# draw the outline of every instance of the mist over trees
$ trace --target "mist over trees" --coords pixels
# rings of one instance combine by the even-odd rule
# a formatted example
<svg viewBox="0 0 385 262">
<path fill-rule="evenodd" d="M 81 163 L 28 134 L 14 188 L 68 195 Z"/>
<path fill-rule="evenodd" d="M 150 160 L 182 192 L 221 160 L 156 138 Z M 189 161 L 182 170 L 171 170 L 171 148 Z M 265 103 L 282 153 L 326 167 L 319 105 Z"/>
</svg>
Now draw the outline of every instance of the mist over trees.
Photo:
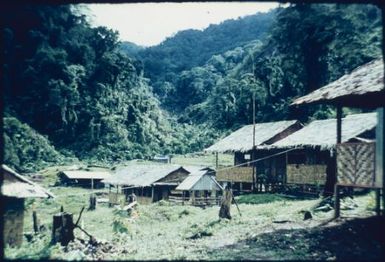
<svg viewBox="0 0 385 262">
<path fill-rule="evenodd" d="M 219 25 L 212 25 L 203 31 L 193 30 L 182 31 L 157 46 L 144 48 L 132 44 L 120 42 L 118 33 L 105 27 L 92 27 L 77 6 L 24 5 L 2 10 L 3 28 L 3 80 L 5 163 L 20 169 L 28 163 L 47 163 L 50 158 L 60 160 L 63 155 L 89 160 L 106 161 L 117 161 L 136 158 L 149 158 L 156 154 L 179 154 L 198 151 L 211 144 L 221 135 L 252 121 L 252 94 L 256 97 L 256 120 L 261 122 L 296 118 L 305 121 L 311 118 L 324 118 L 334 114 L 333 110 L 325 106 L 296 109 L 288 108 L 292 99 L 318 88 L 350 71 L 360 65 L 380 56 L 381 30 L 381 15 L 378 8 L 368 5 L 292 5 L 266 13 L 223 22 Z M 34 141 L 38 141 L 39 148 L 26 149 Z M 35 152 L 30 159 L 24 156 L 28 150 Z M 29 134 L 30 138 L 20 139 L 21 134 Z"/>
</svg>

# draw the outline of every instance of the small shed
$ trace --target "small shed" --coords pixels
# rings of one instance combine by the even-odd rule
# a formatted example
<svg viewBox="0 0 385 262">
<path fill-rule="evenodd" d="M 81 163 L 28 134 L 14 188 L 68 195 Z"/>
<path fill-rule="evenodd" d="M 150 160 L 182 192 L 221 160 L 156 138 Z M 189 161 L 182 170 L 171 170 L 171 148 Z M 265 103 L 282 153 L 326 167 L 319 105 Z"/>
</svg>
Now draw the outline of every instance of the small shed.
<svg viewBox="0 0 385 262">
<path fill-rule="evenodd" d="M 59 178 L 61 183 L 65 185 L 73 185 L 92 188 L 92 187 L 97 188 L 99 188 L 103 186 L 102 180 L 107 178 L 111 176 L 111 173 L 106 171 L 97 171 L 75 170 L 65 170 L 67 171 L 62 171 L 57 174 Z"/>
<path fill-rule="evenodd" d="M 223 190 L 221 185 L 216 181 L 214 174 L 211 170 L 207 169 L 203 169 L 190 174 L 175 190 L 182 192 L 182 197 L 170 197 L 170 201 L 181 203 L 183 204 L 186 203 L 193 205 L 200 206 L 212 205 L 219 204 L 220 198 L 220 192 Z"/>
<path fill-rule="evenodd" d="M 139 203 L 149 203 L 158 201 L 162 199 L 167 200 L 172 190 L 173 190 L 187 177 L 190 172 L 178 165 L 164 164 L 157 165 L 153 164 L 149 165 L 144 165 L 139 164 L 118 168 L 112 176 L 102 181 L 104 183 L 110 185 L 110 195 L 123 193 L 127 200 L 130 194 L 135 194 Z M 117 193 L 111 192 L 111 186 L 117 187 L 116 188 Z"/>
<path fill-rule="evenodd" d="M 285 160 L 284 155 L 279 155 L 264 160 L 257 163 L 249 163 L 254 160 L 274 154 L 273 150 L 265 150 L 263 146 L 272 144 L 284 138 L 302 128 L 302 124 L 296 120 L 290 120 L 286 121 L 282 121 L 263 123 L 259 123 L 255 125 L 247 125 L 237 130 L 219 141 L 205 150 L 205 152 L 226 153 L 234 153 L 234 168 L 218 170 L 216 178 L 220 183 L 232 183 L 234 193 L 240 192 L 250 192 L 256 182 L 258 175 L 267 177 L 272 183 L 281 183 L 284 176 L 285 164 Z M 253 143 L 253 133 L 255 134 Z"/>
<path fill-rule="evenodd" d="M 49 191 L 18 174 L 13 170 L 4 164 L 1 166 L 2 172 L 2 177 L 3 183 L 1 187 L 1 200 L 3 208 L 3 236 L 4 244 L 11 246 L 20 246 L 22 242 L 23 236 L 24 214 L 24 202 L 25 198 L 48 198 L 55 197 Z"/>
</svg>

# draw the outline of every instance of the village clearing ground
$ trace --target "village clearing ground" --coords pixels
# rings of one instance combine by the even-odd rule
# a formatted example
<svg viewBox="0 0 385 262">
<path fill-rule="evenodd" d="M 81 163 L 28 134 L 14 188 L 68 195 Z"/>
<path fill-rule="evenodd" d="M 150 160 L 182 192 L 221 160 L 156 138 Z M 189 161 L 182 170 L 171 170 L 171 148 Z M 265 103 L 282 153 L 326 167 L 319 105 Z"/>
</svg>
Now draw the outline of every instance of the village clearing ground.
<svg viewBox="0 0 385 262">
<path fill-rule="evenodd" d="M 109 207 L 105 204 L 98 204 L 96 210 L 83 212 L 81 225 L 98 240 L 106 241 L 114 247 L 113 251 L 100 252 L 95 256 L 90 250 L 80 247 L 66 250 L 58 245 L 53 246 L 49 245 L 52 227 L 52 217 L 63 206 L 65 211 L 73 213 L 75 222 L 82 207 L 88 207 L 89 189 L 56 186 L 49 189 L 58 197 L 54 199 L 27 201 L 26 206 L 24 231 L 32 231 L 32 209 L 34 205 L 41 223 L 47 229 L 38 236 L 34 236 L 30 242 L 25 239 L 20 249 L 5 248 L 5 258 L 16 259 L 64 259 L 68 260 L 81 259 L 132 260 L 158 260 L 162 259 L 173 260 L 177 259 L 200 260 L 279 259 L 379 259 L 384 258 L 384 239 L 374 233 L 384 232 L 383 223 L 374 218 L 364 219 L 358 218 L 373 216 L 374 197 L 372 193 L 355 197 L 356 208 L 349 210 L 342 210 L 342 216 L 349 217 L 326 223 L 333 215 L 333 211 L 313 213 L 313 219 L 303 221 L 303 212 L 310 209 L 319 199 L 296 200 L 279 195 L 257 195 L 238 198 L 239 202 L 251 202 L 256 204 L 240 203 L 241 216 L 233 204 L 231 211 L 233 220 L 218 220 L 219 207 L 201 208 L 189 206 L 176 206 L 164 201 L 148 205 L 139 205 L 133 213 L 129 214 Z M 75 228 L 75 237 L 89 239 L 79 230 Z M 50 175 L 56 172 L 56 167 L 45 171 Z M 51 177 L 47 183 L 52 183 Z"/>
</svg>

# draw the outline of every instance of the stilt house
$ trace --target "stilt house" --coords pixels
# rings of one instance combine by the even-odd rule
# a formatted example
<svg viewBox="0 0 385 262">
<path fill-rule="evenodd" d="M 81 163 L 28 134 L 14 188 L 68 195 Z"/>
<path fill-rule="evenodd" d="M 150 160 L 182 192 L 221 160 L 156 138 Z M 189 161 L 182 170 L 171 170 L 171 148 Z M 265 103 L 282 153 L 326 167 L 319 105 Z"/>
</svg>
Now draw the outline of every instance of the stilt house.
<svg viewBox="0 0 385 262">
<path fill-rule="evenodd" d="M 320 104 L 327 103 L 335 106 L 337 110 L 337 114 L 335 136 L 335 140 L 337 144 L 337 155 L 336 159 L 337 173 L 331 181 L 330 188 L 334 188 L 334 194 L 336 198 L 335 217 L 339 217 L 339 196 L 338 191 L 340 187 L 358 187 L 371 188 L 376 190 L 376 208 L 377 214 L 384 214 L 385 210 L 385 196 L 384 192 L 385 184 L 385 160 L 384 156 L 385 140 L 385 95 L 384 72 L 384 57 L 374 60 L 357 68 L 350 73 L 323 87 L 295 100 L 291 105 L 314 104 Z M 377 125 L 375 133 L 376 138 L 375 146 L 365 141 L 354 141 L 357 143 L 344 143 L 343 138 L 344 129 L 342 117 L 342 107 L 350 107 L 370 109 L 377 109 Z M 381 190 L 382 192 L 382 201 L 381 198 Z"/>
<path fill-rule="evenodd" d="M 302 124 L 295 120 L 283 121 L 264 123 L 259 123 L 255 125 L 255 140 L 253 144 L 253 137 L 254 129 L 253 125 L 248 125 L 241 128 L 204 150 L 207 152 L 224 153 L 234 153 L 234 168 L 218 170 L 216 177 L 217 181 L 221 183 L 231 183 L 235 193 L 242 192 L 250 192 L 252 189 L 252 185 L 256 183 L 257 176 L 264 177 L 272 184 L 282 184 L 285 173 L 285 160 L 284 155 L 279 155 L 275 157 L 267 157 L 264 161 L 259 161 L 257 165 L 251 162 L 256 159 L 262 158 L 274 154 L 273 150 L 265 150 L 263 146 L 272 144 L 284 138 L 302 128 Z"/>
<path fill-rule="evenodd" d="M 330 161 L 335 153 L 336 143 L 336 127 L 337 123 L 336 119 L 328 119 L 324 120 L 317 120 L 310 123 L 300 130 L 273 144 L 266 148 L 284 150 L 293 149 L 285 154 L 286 162 L 286 172 L 285 183 L 310 186 L 319 186 L 321 190 L 327 179 L 327 169 L 328 161 Z M 363 114 L 357 114 L 349 115 L 342 119 L 342 142 L 354 142 L 358 141 L 370 143 L 373 142 L 377 120 L 375 113 L 365 113 Z"/>
</svg>

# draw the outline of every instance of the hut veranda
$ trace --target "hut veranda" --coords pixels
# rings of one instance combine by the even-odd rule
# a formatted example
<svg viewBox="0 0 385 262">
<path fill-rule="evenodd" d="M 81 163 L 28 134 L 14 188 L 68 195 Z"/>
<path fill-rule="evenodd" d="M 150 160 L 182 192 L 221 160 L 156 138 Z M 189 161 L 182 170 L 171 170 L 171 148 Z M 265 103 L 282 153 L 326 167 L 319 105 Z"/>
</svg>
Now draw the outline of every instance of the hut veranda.
<svg viewBox="0 0 385 262">
<path fill-rule="evenodd" d="M 257 165 L 251 162 L 256 159 L 263 158 L 267 156 L 272 155 L 274 150 L 265 150 L 262 146 L 272 144 L 302 128 L 302 124 L 296 120 L 291 120 L 287 121 L 282 121 L 263 123 L 259 123 L 255 125 L 249 125 L 242 127 L 216 143 L 205 150 L 206 152 L 223 153 L 234 153 L 234 168 L 218 170 L 215 178 L 222 183 L 231 183 L 234 192 L 251 192 L 254 188 L 254 184 L 269 184 L 271 188 L 283 182 L 285 167 L 285 160 L 284 155 L 278 155 L 274 157 L 268 157 L 262 161 L 259 161 Z M 257 170 L 258 175 L 254 174 L 254 169 L 255 165 Z"/>
</svg>

